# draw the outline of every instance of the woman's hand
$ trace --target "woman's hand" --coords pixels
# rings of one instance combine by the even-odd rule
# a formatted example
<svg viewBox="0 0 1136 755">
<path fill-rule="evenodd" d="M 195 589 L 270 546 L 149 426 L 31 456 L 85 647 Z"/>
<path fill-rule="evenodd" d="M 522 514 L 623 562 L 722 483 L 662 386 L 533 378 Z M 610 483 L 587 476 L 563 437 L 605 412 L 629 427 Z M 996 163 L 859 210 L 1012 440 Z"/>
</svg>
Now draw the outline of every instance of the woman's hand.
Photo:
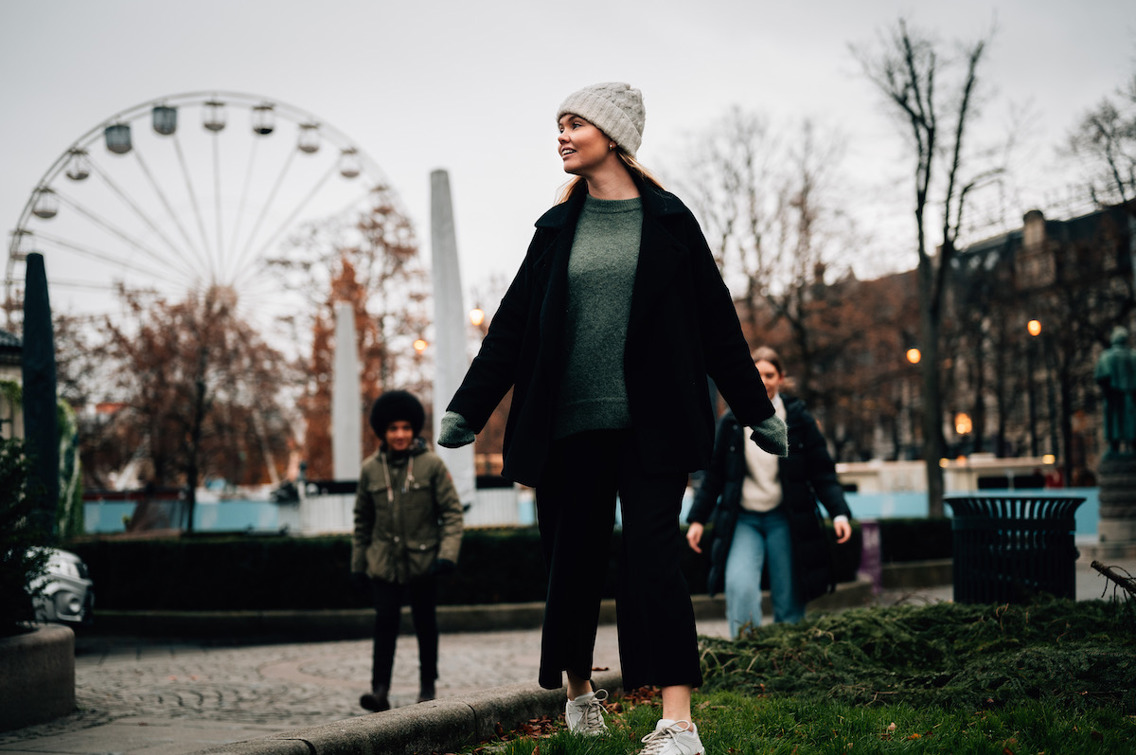
<svg viewBox="0 0 1136 755">
<path fill-rule="evenodd" d="M 474 442 L 475 434 L 468 426 L 464 417 L 452 411 L 448 411 L 443 415 L 440 425 L 440 431 L 437 441 L 439 445 L 448 448 L 458 448 Z"/>
<path fill-rule="evenodd" d="M 704 525 L 698 522 L 694 522 L 689 525 L 686 536 L 688 543 L 693 550 L 698 553 L 703 553 L 699 546 L 704 530 Z"/>
<path fill-rule="evenodd" d="M 851 526 L 847 518 L 841 516 L 834 519 L 834 531 L 837 537 L 837 543 L 842 543 L 846 542 L 850 539 L 852 532 Z"/>
</svg>

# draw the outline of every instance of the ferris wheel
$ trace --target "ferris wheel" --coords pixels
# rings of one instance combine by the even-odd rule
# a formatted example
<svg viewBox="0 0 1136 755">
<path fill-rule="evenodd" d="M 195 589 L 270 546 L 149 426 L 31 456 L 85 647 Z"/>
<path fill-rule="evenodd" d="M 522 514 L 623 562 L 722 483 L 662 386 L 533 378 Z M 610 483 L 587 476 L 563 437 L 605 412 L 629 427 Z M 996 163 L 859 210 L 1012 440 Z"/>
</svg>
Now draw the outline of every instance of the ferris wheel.
<svg viewBox="0 0 1136 755">
<path fill-rule="evenodd" d="M 54 311 L 93 316 L 111 315 L 119 308 L 119 291 L 174 298 L 212 286 L 231 287 L 247 310 L 262 319 L 294 306 L 269 268 L 272 255 L 309 225 L 340 217 L 346 233 L 369 204 L 397 205 L 397 199 L 376 164 L 343 133 L 309 113 L 282 102 L 248 94 L 216 91 L 165 96 L 116 113 L 81 136 L 58 157 L 33 189 L 11 235 L 5 278 L 4 305 L 9 323 L 21 309 L 27 254 L 43 253 Z"/>
</svg>

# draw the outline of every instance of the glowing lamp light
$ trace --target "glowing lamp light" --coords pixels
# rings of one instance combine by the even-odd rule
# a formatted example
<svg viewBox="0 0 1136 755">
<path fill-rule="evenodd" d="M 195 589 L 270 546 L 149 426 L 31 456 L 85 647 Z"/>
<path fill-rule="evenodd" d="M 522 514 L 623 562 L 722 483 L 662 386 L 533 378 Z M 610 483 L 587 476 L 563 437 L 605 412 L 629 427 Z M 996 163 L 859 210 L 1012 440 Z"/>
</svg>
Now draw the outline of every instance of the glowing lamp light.
<svg viewBox="0 0 1136 755">
<path fill-rule="evenodd" d="M 485 319 L 485 312 L 479 308 L 474 308 L 469 313 L 469 319 L 471 324 L 475 327 L 480 327 L 483 323 Z"/>
<path fill-rule="evenodd" d="M 413 342 L 413 348 L 418 354 L 422 354 L 428 346 L 428 342 L 423 339 L 419 338 Z"/>
<path fill-rule="evenodd" d="M 1057 461 L 1055 455 L 1051 454 L 1046 454 L 1042 456 L 1042 462 L 1045 464 L 1053 464 Z"/>
<path fill-rule="evenodd" d="M 921 351 L 917 348 L 909 348 L 906 352 L 905 356 L 909 362 L 914 365 L 919 363 L 921 359 Z"/>
<path fill-rule="evenodd" d="M 955 417 L 955 429 L 957 434 L 962 435 L 969 434 L 973 429 L 971 419 L 968 414 L 959 412 Z"/>
<path fill-rule="evenodd" d="M 1041 334 L 1042 329 L 1042 325 L 1040 321 L 1036 319 L 1031 319 L 1027 324 L 1027 331 L 1030 335 L 1035 337 Z"/>
</svg>

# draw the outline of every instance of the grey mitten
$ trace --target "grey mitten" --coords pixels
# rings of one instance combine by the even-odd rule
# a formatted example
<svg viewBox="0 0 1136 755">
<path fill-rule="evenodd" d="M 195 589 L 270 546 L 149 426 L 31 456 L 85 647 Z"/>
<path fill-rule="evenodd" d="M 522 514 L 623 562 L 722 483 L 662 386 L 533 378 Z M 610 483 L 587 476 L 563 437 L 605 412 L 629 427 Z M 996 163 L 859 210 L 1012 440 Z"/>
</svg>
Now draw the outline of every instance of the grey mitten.
<svg viewBox="0 0 1136 755">
<path fill-rule="evenodd" d="M 461 415 L 448 410 L 442 417 L 440 431 L 437 441 L 439 445 L 448 448 L 458 448 L 474 442 L 476 435 L 468 426 L 465 419 Z"/>
<path fill-rule="evenodd" d="M 773 415 L 752 428 L 751 439 L 763 450 L 771 454 L 781 457 L 788 457 L 787 425 L 778 416 Z"/>
</svg>

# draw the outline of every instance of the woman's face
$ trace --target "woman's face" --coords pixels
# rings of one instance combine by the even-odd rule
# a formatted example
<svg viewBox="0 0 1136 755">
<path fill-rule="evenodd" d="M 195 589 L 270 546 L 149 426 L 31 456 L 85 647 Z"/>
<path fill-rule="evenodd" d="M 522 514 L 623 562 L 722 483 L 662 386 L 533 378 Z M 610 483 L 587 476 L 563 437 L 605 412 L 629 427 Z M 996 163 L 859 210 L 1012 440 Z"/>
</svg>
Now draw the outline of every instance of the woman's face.
<svg viewBox="0 0 1136 755">
<path fill-rule="evenodd" d="M 603 132 L 586 120 L 573 114 L 566 114 L 559 119 L 558 151 L 562 159 L 564 172 L 585 177 L 592 174 L 609 159 L 614 158 L 614 151 L 609 146 L 613 143 Z"/>
<path fill-rule="evenodd" d="M 765 360 L 758 360 L 755 364 L 766 388 L 768 398 L 772 400 L 779 391 L 784 381 L 784 377 L 773 364 Z"/>
</svg>

